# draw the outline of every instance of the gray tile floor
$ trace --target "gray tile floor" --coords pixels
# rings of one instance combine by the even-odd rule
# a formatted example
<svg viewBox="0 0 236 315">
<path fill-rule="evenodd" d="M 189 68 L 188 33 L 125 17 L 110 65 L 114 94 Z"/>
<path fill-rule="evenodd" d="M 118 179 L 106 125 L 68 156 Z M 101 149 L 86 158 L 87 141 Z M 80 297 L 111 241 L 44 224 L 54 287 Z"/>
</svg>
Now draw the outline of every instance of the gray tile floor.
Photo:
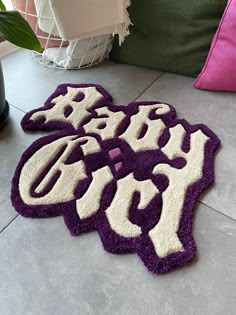
<svg viewBox="0 0 236 315">
<path fill-rule="evenodd" d="M 121 314 L 196 315 L 235 314 L 236 306 L 236 168 L 236 93 L 224 93 L 200 91 L 192 89 L 193 79 L 172 74 L 164 73 L 137 67 L 108 63 L 91 69 L 76 71 L 63 71 L 46 68 L 35 62 L 27 51 L 20 50 L 2 59 L 5 77 L 7 98 L 11 105 L 11 117 L 8 125 L 0 134 L 0 204 L 0 314 L 20 315 L 63 314 Z M 136 255 L 111 255 L 104 251 L 96 232 L 73 238 L 69 235 L 62 218 L 36 220 L 19 217 L 12 207 L 9 199 L 10 183 L 15 167 L 21 154 L 33 140 L 41 136 L 41 133 L 24 133 L 20 127 L 20 121 L 25 112 L 43 104 L 44 100 L 50 95 L 57 85 L 64 82 L 83 83 L 97 83 L 102 85 L 113 95 L 115 104 L 126 104 L 134 100 L 162 100 L 174 105 L 180 118 L 185 118 L 192 123 L 205 122 L 222 140 L 222 147 L 217 155 L 216 164 L 216 184 L 201 197 L 195 211 L 194 234 L 198 247 L 198 256 L 192 263 L 185 267 L 162 276 L 156 277 L 147 272 L 142 263 Z"/>
</svg>

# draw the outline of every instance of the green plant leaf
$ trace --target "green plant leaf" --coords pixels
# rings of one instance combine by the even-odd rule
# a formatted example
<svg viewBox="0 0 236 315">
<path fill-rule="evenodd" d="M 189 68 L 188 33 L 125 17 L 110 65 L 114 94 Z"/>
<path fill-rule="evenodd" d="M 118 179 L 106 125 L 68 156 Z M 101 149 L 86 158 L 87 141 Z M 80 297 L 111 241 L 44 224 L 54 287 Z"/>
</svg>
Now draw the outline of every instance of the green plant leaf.
<svg viewBox="0 0 236 315">
<path fill-rule="evenodd" d="M 0 0 L 0 11 L 6 11 L 6 8 L 3 2 Z"/>
<path fill-rule="evenodd" d="M 37 37 L 26 20 L 16 11 L 4 11 L 6 12 L 1 11 L 0 14 L 0 36 L 12 43 L 20 47 L 32 50 L 41 51 L 42 51 L 42 49 L 39 41 Z"/>
</svg>

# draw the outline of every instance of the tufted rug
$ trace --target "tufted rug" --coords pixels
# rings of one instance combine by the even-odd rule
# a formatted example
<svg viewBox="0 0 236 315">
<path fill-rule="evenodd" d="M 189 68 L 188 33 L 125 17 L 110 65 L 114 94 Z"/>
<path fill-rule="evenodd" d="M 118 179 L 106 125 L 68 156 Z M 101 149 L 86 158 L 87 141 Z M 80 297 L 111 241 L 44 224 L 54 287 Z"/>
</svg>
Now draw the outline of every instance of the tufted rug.
<svg viewBox="0 0 236 315">
<path fill-rule="evenodd" d="M 85 232 L 97 230 L 105 250 L 111 253 L 118 254 L 136 252 L 150 272 L 158 274 L 168 271 L 174 267 L 183 265 L 193 259 L 197 250 L 192 234 L 192 225 L 193 211 L 199 194 L 214 181 L 214 154 L 219 144 L 219 139 L 209 128 L 202 124 L 192 125 L 183 119 L 176 119 L 176 111 L 171 105 L 156 101 L 148 102 L 144 101 L 131 103 L 127 105 L 114 105 L 110 94 L 101 86 L 89 84 L 63 84 L 58 86 L 42 107 L 27 113 L 22 120 L 22 127 L 26 130 L 58 130 L 55 134 L 48 135 L 37 140 L 24 152 L 16 169 L 12 184 L 11 198 L 15 208 L 22 216 L 39 218 L 62 215 L 71 235 L 75 236 Z"/>
</svg>

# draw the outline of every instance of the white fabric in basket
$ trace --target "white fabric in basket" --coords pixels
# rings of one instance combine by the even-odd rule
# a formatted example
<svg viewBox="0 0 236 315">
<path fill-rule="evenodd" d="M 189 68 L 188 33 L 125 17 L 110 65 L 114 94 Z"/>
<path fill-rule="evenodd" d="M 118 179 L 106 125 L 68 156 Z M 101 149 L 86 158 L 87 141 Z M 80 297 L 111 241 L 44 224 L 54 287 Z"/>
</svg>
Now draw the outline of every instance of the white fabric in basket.
<svg viewBox="0 0 236 315">
<path fill-rule="evenodd" d="M 36 9 L 39 19 L 39 27 L 44 31 L 60 37 L 65 40 L 71 40 L 85 38 L 112 33 L 119 34 L 120 44 L 129 33 L 128 26 L 130 25 L 130 21 L 127 8 L 130 4 L 130 0 L 35 0 Z M 51 25 L 53 21 L 55 24 Z"/>
<path fill-rule="evenodd" d="M 53 62 L 58 66 L 68 69 L 79 68 L 88 65 L 92 63 L 97 63 L 101 62 L 110 50 L 111 46 L 112 39 L 110 35 L 102 35 L 93 38 L 89 38 L 78 40 L 74 40 L 70 41 L 68 47 L 55 47 L 46 49 L 43 53 L 45 57 Z"/>
<path fill-rule="evenodd" d="M 60 36 L 59 33 L 53 14 L 50 3 L 50 0 L 34 0 L 37 16 L 38 25 L 41 30 L 47 33 L 51 34 L 55 36 Z"/>
</svg>

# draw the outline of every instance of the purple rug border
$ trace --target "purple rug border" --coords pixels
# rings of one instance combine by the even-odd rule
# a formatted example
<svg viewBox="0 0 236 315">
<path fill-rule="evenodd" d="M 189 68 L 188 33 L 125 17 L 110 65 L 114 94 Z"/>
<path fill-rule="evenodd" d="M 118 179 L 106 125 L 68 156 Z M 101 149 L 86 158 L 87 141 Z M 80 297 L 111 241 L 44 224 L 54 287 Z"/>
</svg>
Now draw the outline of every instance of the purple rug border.
<svg viewBox="0 0 236 315">
<path fill-rule="evenodd" d="M 104 210 L 106 206 L 107 199 L 106 195 L 111 195 L 110 191 L 106 192 L 104 191 L 100 209 L 97 215 L 81 222 L 80 221 L 73 208 L 75 208 L 75 201 L 71 202 L 49 206 L 28 206 L 24 204 L 19 195 L 18 186 L 19 176 L 22 168 L 26 160 L 41 146 L 63 136 L 75 134 L 85 135 L 82 129 L 77 131 L 65 124 L 57 124 L 57 129 L 64 129 L 64 131 L 38 139 L 24 152 L 17 167 L 13 178 L 11 196 L 13 205 L 21 215 L 28 217 L 49 217 L 63 215 L 66 224 L 72 235 L 78 235 L 84 232 L 88 232 L 93 230 L 97 230 L 103 244 L 104 249 L 109 252 L 119 254 L 123 253 L 136 252 L 150 271 L 156 274 L 160 274 L 166 272 L 175 267 L 181 266 L 192 259 L 196 253 L 196 245 L 192 235 L 192 224 L 193 210 L 198 197 L 202 191 L 214 181 L 214 161 L 213 156 L 220 143 L 219 139 L 209 128 L 202 124 L 190 126 L 188 122 L 184 120 L 173 120 L 175 117 L 175 110 L 171 106 L 171 113 L 164 118 L 168 128 L 180 123 L 186 128 L 188 134 L 195 130 L 200 128 L 210 138 L 205 147 L 205 160 L 203 173 L 204 177 L 188 189 L 187 195 L 184 206 L 179 229 L 178 234 L 185 248 L 184 252 L 175 253 L 161 259 L 157 257 L 152 243 L 147 234 L 143 233 L 141 237 L 130 239 L 124 238 L 116 234 L 110 227 L 105 216 Z M 25 129 L 36 130 L 51 130 L 56 128 L 55 123 L 50 123 L 43 127 L 38 121 L 29 127 L 28 119 L 32 114 L 40 109 L 37 109 L 26 114 L 22 121 L 22 125 Z M 97 86 L 88 84 L 84 85 L 64 84 L 59 86 L 53 94 L 49 97 L 44 106 L 40 110 L 50 107 L 50 102 L 60 91 L 64 91 L 66 86 L 79 87 Z M 100 87 L 104 98 L 93 107 L 104 106 L 104 101 L 109 107 L 108 100 L 111 102 L 112 98 L 104 89 Z M 129 104 L 132 110 L 126 114 L 130 117 L 137 106 L 147 104 L 155 104 L 159 102 L 134 102 Z M 167 131 L 161 140 L 162 146 L 169 140 Z M 183 150 L 187 152 L 188 141 L 184 141 Z M 114 186 L 115 178 L 110 186 Z M 112 106 L 121 107 L 116 105 L 110 104 Z M 125 106 L 121 106 L 123 111 Z M 90 134 L 98 138 L 97 135 Z"/>
</svg>

